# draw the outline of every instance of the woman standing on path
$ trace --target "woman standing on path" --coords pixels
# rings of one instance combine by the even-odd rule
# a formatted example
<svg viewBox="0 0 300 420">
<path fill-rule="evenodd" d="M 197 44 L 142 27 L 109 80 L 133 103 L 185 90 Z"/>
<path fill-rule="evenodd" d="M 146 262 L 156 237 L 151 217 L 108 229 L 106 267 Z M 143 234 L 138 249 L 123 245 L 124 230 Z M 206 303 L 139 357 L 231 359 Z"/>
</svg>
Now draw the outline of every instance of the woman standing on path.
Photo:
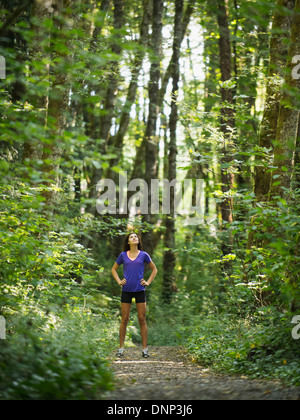
<svg viewBox="0 0 300 420">
<path fill-rule="evenodd" d="M 124 355 L 124 345 L 126 333 L 126 329 L 128 324 L 131 306 L 133 297 L 135 298 L 141 332 L 143 351 L 142 353 L 143 357 L 149 357 L 147 346 L 147 338 L 148 334 L 146 320 L 146 299 L 145 286 L 149 286 L 157 274 L 157 269 L 150 256 L 142 250 L 142 243 L 140 237 L 135 233 L 131 233 L 126 236 L 124 243 L 124 250 L 119 256 L 113 266 L 111 272 L 114 278 L 121 287 L 122 285 L 121 310 L 120 341 L 120 348 L 118 353 L 119 357 Z M 143 277 L 144 275 L 145 263 L 147 263 L 152 271 L 148 281 L 145 281 Z M 124 278 L 121 281 L 116 269 L 123 263 L 123 274 Z"/>
</svg>

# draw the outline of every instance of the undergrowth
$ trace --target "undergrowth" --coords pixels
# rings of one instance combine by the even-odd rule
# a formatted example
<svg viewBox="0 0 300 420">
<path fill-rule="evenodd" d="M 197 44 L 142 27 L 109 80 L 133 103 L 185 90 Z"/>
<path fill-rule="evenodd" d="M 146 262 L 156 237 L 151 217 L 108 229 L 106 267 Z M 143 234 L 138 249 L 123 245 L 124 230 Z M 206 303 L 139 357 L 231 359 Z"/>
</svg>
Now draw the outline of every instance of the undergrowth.
<svg viewBox="0 0 300 420">
<path fill-rule="evenodd" d="M 149 345 L 159 345 L 172 346 L 181 345 L 187 348 L 197 361 L 199 363 L 221 373 L 242 375 L 250 378 L 267 379 L 277 379 L 288 385 L 300 386 L 300 341 L 293 338 L 292 331 L 295 326 L 291 323 L 293 315 L 289 313 L 284 314 L 277 312 L 275 308 L 269 307 L 262 308 L 251 314 L 243 314 L 243 316 L 236 314 L 210 310 L 201 312 L 196 310 L 192 300 L 183 294 L 178 293 L 172 305 L 163 304 L 157 297 L 153 296 L 149 305 L 148 321 L 149 335 Z M 136 337 L 138 341 L 138 327 Z"/>
<path fill-rule="evenodd" d="M 293 327 L 289 315 L 284 316 L 270 312 L 265 313 L 243 319 L 231 314 L 211 315 L 194 317 L 192 325 L 182 328 L 182 342 L 194 356 L 198 362 L 206 366 L 210 366 L 220 372 L 245 375 L 250 378 L 269 379 L 278 379 L 288 385 L 300 385 L 300 354 L 299 341 L 294 340 L 291 333 Z"/>
<path fill-rule="evenodd" d="M 12 321 L 8 319 L 8 332 L 6 340 L 1 340 L 0 359 L 1 380 L 0 385 L 0 400 L 75 400 L 101 399 L 103 393 L 113 388 L 113 376 L 109 368 L 106 358 L 113 345 L 112 335 L 116 333 L 117 324 L 115 318 L 108 315 L 87 313 L 72 310 L 60 317 L 52 315 L 41 317 L 25 316 L 21 318 L 15 316 Z"/>
</svg>

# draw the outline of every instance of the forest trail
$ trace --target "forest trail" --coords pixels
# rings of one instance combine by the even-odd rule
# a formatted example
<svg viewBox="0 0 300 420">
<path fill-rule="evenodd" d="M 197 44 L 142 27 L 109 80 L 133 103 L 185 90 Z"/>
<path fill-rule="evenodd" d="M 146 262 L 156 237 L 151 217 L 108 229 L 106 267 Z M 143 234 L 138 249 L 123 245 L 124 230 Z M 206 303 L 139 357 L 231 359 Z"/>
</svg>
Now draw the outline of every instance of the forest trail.
<svg viewBox="0 0 300 420">
<path fill-rule="evenodd" d="M 174 347 L 158 346 L 149 348 L 150 358 L 144 359 L 141 355 L 141 348 L 137 347 L 127 348 L 124 357 L 119 358 L 114 355 L 111 360 L 111 367 L 117 378 L 116 389 L 106 394 L 106 400 L 296 400 L 300 399 L 299 389 L 284 387 L 280 382 L 274 381 L 250 380 L 245 377 L 221 375 L 212 372 L 194 362 L 187 350 L 181 347 Z"/>
</svg>

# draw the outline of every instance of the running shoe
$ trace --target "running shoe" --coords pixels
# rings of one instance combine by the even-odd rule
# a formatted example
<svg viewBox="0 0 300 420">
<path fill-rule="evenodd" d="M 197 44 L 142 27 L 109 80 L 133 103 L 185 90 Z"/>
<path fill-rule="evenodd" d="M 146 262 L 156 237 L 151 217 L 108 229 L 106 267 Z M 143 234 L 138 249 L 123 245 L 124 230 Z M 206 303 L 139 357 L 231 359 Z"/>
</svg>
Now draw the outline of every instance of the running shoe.
<svg viewBox="0 0 300 420">
<path fill-rule="evenodd" d="M 142 356 L 145 358 L 146 358 L 150 357 L 148 351 L 148 349 L 144 349 L 142 352 Z"/>
<path fill-rule="evenodd" d="M 125 352 L 124 353 L 124 349 L 122 348 L 120 348 L 117 355 L 119 357 L 123 357 Z"/>
</svg>

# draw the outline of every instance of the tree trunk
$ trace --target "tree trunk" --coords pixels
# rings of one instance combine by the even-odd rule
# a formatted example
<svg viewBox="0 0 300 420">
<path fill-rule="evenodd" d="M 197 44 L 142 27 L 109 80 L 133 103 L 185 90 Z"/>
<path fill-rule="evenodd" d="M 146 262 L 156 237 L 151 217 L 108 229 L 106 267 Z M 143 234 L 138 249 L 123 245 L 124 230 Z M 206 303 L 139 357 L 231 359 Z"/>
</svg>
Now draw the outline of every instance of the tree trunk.
<svg viewBox="0 0 300 420">
<path fill-rule="evenodd" d="M 291 12 L 294 8 L 295 0 L 277 0 L 277 2 L 272 24 L 272 34 L 270 44 L 270 58 L 265 106 L 263 119 L 261 125 L 259 140 L 259 147 L 273 150 L 273 143 L 276 137 L 277 124 L 278 120 L 281 95 L 281 90 L 278 84 L 278 78 L 283 80 L 288 50 L 288 44 L 285 37 L 289 35 L 291 28 Z M 268 164 L 263 164 L 256 167 L 254 184 L 255 186 L 254 190 L 257 202 L 267 201 L 269 196 L 271 185 L 271 172 L 268 172 Z"/>
<path fill-rule="evenodd" d="M 100 125 L 100 139 L 105 140 L 106 146 L 109 142 L 111 123 L 114 113 L 115 104 L 118 91 L 119 67 L 118 61 L 112 61 L 111 66 L 110 64 L 112 74 L 109 83 L 107 90 L 106 95 L 104 106 L 104 113 L 101 118 Z M 114 27 L 115 31 L 120 31 L 124 25 L 123 8 L 123 0 L 114 0 Z M 119 42 L 114 42 L 112 46 L 112 52 L 115 54 L 120 55 L 122 48 Z M 115 36 L 121 41 L 121 36 L 117 32 Z"/>
<path fill-rule="evenodd" d="M 149 187 L 151 184 L 151 179 L 157 179 L 158 175 L 158 139 L 156 131 L 157 127 L 157 120 L 159 108 L 158 104 L 159 98 L 159 81 L 161 76 L 160 67 L 162 56 L 162 32 L 163 10 L 163 0 L 153 0 L 153 9 L 152 40 L 152 61 L 150 70 L 149 93 L 149 104 L 148 117 L 145 135 L 145 179 Z M 153 244 L 152 231 L 148 231 L 144 236 L 143 241 L 146 251 L 152 254 L 153 250 Z M 144 220 L 148 223 L 153 223 L 153 218 L 150 213 L 151 205 L 151 188 L 148 188 L 148 214 L 145 215 Z"/>
<path fill-rule="evenodd" d="M 48 54 L 44 51 L 41 51 L 41 44 L 45 37 L 49 36 L 49 32 L 45 33 L 44 28 L 41 27 L 42 22 L 47 18 L 51 18 L 49 8 L 40 0 L 34 0 L 32 7 L 32 18 L 38 19 L 38 23 L 32 24 L 31 30 L 34 30 L 36 35 L 32 42 L 30 50 L 31 62 L 41 60 L 41 56 L 45 57 Z M 39 92 L 34 92 L 34 94 L 28 96 L 28 101 L 37 111 L 37 116 L 41 125 L 46 125 L 46 112 L 48 104 L 48 96 L 43 92 L 42 96 Z M 23 161 L 26 166 L 28 160 L 41 159 L 42 157 L 42 147 L 40 139 L 31 139 L 24 142 L 23 155 Z M 49 79 L 49 66 L 45 66 L 41 71 L 31 67 L 31 72 L 36 77 L 43 79 Z"/>
<path fill-rule="evenodd" d="M 299 101 L 297 104 L 297 96 L 300 90 L 300 79 L 293 76 L 293 69 L 294 65 L 292 62 L 293 57 L 299 53 L 300 37 L 300 0 L 296 0 L 292 24 L 291 33 L 290 45 L 287 62 L 283 92 L 277 125 L 276 138 L 274 154 L 274 166 L 278 167 L 273 174 L 278 176 L 271 188 L 271 198 L 277 195 L 284 196 L 288 196 L 293 170 L 294 160 L 294 156 L 296 145 L 296 140 L 298 132 L 299 110 Z"/>
<path fill-rule="evenodd" d="M 49 74 L 54 80 L 51 88 L 49 92 L 46 123 L 49 129 L 50 137 L 50 144 L 44 144 L 42 158 L 44 162 L 43 167 L 45 189 L 43 195 L 45 198 L 45 207 L 46 211 L 50 210 L 51 213 L 54 209 L 54 204 L 56 196 L 56 192 L 58 185 L 58 174 L 60 165 L 60 161 L 63 151 L 61 143 L 61 136 L 65 128 L 66 122 L 65 114 L 68 104 L 70 90 L 68 86 L 68 78 L 67 74 L 62 72 L 60 68 L 50 64 Z M 64 33 L 67 29 L 67 20 L 65 14 L 64 8 L 67 4 L 67 0 L 53 0 L 52 5 L 53 13 L 52 17 L 53 21 L 53 33 L 50 33 L 52 44 L 50 44 L 52 60 L 59 58 L 63 60 L 69 60 L 68 55 L 59 48 L 60 38 L 64 37 Z"/>
<path fill-rule="evenodd" d="M 292 188 L 295 189 L 300 189 L 300 117 L 299 115 L 298 125 L 297 136 L 295 153 L 294 162 L 294 169 L 292 181 Z"/>
<path fill-rule="evenodd" d="M 117 134 L 113 137 L 111 137 L 111 141 L 107 145 L 113 145 L 113 151 L 117 154 L 117 158 L 112 160 L 109 168 L 106 177 L 111 179 L 115 176 L 111 168 L 112 167 L 117 164 L 122 155 L 123 141 L 129 125 L 130 119 L 130 111 L 135 100 L 138 84 L 138 80 L 142 66 L 145 54 L 145 50 L 148 42 L 148 35 L 150 16 L 149 6 L 152 4 L 152 0 L 143 0 L 144 5 L 143 10 L 143 19 L 141 24 L 140 35 L 138 45 L 143 48 L 137 51 L 133 65 L 131 79 L 128 89 L 126 100 L 121 113 L 120 122 Z"/>
<path fill-rule="evenodd" d="M 229 106 L 233 104 L 233 94 L 232 89 L 222 87 L 221 90 L 222 105 L 221 114 L 221 131 L 224 136 L 224 141 L 221 173 L 222 191 L 225 194 L 232 189 L 234 178 L 233 174 L 228 169 L 228 165 L 231 161 L 230 150 L 230 145 L 232 142 L 232 130 L 234 127 L 234 117 L 232 108 Z M 230 35 L 228 23 L 227 9 L 226 7 L 225 0 L 218 0 L 218 21 L 220 37 L 219 42 L 220 59 L 221 79 L 223 83 L 231 79 L 232 66 L 231 59 L 231 52 Z M 226 223 L 232 222 L 232 199 L 229 198 L 224 200 L 222 204 L 222 220 Z"/>
<path fill-rule="evenodd" d="M 233 89 L 222 86 L 221 91 L 222 106 L 221 111 L 221 131 L 223 135 L 223 146 L 221 162 L 221 174 L 222 192 L 225 197 L 221 204 L 221 209 L 223 228 L 226 232 L 227 225 L 232 222 L 232 214 L 233 202 L 231 197 L 226 197 L 227 193 L 229 196 L 233 186 L 234 176 L 230 169 L 231 153 L 233 142 L 232 136 L 235 123 L 234 120 L 234 113 L 232 108 L 233 102 Z M 221 80 L 223 83 L 230 80 L 232 75 L 231 48 L 227 8 L 225 0 L 218 0 L 218 22 L 220 38 L 219 39 L 219 49 L 221 76 Z M 231 249 L 229 238 L 223 238 L 222 251 L 224 255 L 229 254 Z"/>
<path fill-rule="evenodd" d="M 183 40 L 187 31 L 188 26 L 194 9 L 195 0 L 190 0 L 187 5 L 184 13 L 183 18 L 182 27 L 180 36 L 179 47 L 180 47 Z M 166 92 L 169 81 L 172 75 L 172 68 L 173 64 L 172 62 L 172 58 L 171 58 L 167 68 L 162 78 L 161 88 L 159 92 L 159 106 L 161 109 Z"/>
<path fill-rule="evenodd" d="M 119 76 L 119 64 L 117 60 L 113 60 L 109 65 L 111 70 L 111 74 L 106 91 L 103 107 L 103 113 L 100 118 L 100 129 L 98 134 L 98 129 L 95 130 L 94 137 L 102 139 L 102 143 L 100 147 L 101 153 L 105 154 L 109 142 L 111 126 L 118 92 Z M 111 47 L 113 54 L 120 55 L 123 47 L 120 45 L 121 35 L 117 32 L 121 30 L 124 24 L 124 13 L 123 9 L 124 7 L 123 0 L 114 0 L 114 29 L 116 32 L 115 37 L 118 38 L 119 42 L 114 42 Z M 96 187 L 98 182 L 102 176 L 102 168 L 93 167 L 90 179 L 90 191 L 89 195 L 91 199 L 95 199 L 97 195 Z M 89 211 L 96 214 L 95 205 L 89 207 Z"/>
<path fill-rule="evenodd" d="M 101 36 L 101 32 L 103 28 L 104 24 L 104 18 L 101 26 L 99 23 L 96 25 L 93 31 L 92 38 L 90 46 L 90 50 L 93 51 L 95 51 L 98 41 L 98 38 Z M 104 14 L 105 13 L 108 11 L 110 4 L 112 0 L 102 0 L 99 9 L 100 13 Z M 97 1 L 95 1 L 95 7 L 97 7 Z"/>
<path fill-rule="evenodd" d="M 175 5 L 175 15 L 174 36 L 172 62 L 172 74 L 173 78 L 171 110 L 169 126 L 170 130 L 170 139 L 168 159 L 168 180 L 171 181 L 176 179 L 176 159 L 177 155 L 176 134 L 178 115 L 178 107 L 177 103 L 178 93 L 178 88 L 180 76 L 180 66 L 179 62 L 180 58 L 180 51 L 182 28 L 183 6 L 183 0 L 176 0 Z M 164 247 L 168 249 L 164 251 L 163 269 L 164 268 L 163 288 L 162 295 L 164 302 L 170 302 L 174 288 L 175 277 L 174 272 L 176 261 L 174 249 L 175 247 L 175 229 L 174 206 L 175 202 L 174 197 L 176 195 L 173 187 L 170 192 L 170 214 L 166 216 L 166 221 L 165 223 L 166 229 L 164 241 Z"/>
</svg>

